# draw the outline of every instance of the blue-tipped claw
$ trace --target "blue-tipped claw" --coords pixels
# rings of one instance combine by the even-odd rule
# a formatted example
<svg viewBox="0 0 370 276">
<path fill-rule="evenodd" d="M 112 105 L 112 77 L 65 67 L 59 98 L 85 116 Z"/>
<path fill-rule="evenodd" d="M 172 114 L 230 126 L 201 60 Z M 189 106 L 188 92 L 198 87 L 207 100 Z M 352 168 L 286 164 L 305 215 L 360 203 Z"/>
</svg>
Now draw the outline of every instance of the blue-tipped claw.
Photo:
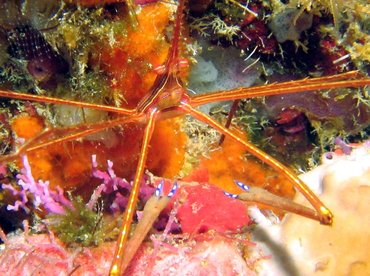
<svg viewBox="0 0 370 276">
<path fill-rule="evenodd" d="M 160 198 L 163 192 L 164 180 L 161 180 L 157 187 L 155 191 L 155 196 L 159 198 Z M 174 182 L 174 183 L 171 190 L 170 191 L 167 196 L 169 198 L 171 198 L 175 193 L 178 188 L 178 186 L 177 182 Z"/>
<path fill-rule="evenodd" d="M 170 192 L 168 193 L 167 197 L 170 198 L 173 196 L 176 191 L 178 187 L 178 185 L 176 181 L 175 181 Z"/>
<path fill-rule="evenodd" d="M 239 181 L 234 181 L 238 187 L 239 187 L 245 191 L 249 191 L 250 189 L 250 187 Z M 224 192 L 225 195 L 229 197 L 234 199 L 238 198 L 239 195 L 235 194 L 227 193 L 229 192 Z"/>
<path fill-rule="evenodd" d="M 159 198 L 161 195 L 162 194 L 164 181 L 162 180 L 161 180 L 157 187 L 155 191 L 155 196 Z"/>
<path fill-rule="evenodd" d="M 235 182 L 237 185 L 238 186 L 245 191 L 249 191 L 250 189 L 250 187 L 239 181 L 235 181 Z"/>
<path fill-rule="evenodd" d="M 224 192 L 225 195 L 231 198 L 235 199 L 239 196 L 238 195 L 229 193 L 228 192 Z"/>
</svg>

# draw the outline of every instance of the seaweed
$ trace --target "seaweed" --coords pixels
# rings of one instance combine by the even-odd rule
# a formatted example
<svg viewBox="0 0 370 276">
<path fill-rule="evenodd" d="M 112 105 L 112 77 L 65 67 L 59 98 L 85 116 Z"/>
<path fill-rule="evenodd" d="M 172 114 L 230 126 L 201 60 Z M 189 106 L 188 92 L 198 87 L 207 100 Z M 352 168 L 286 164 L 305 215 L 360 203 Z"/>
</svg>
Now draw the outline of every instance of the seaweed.
<svg viewBox="0 0 370 276">
<path fill-rule="evenodd" d="M 71 199 L 73 208 L 67 209 L 65 213 L 61 215 L 55 214 L 47 215 L 46 220 L 51 229 L 57 234 L 60 239 L 68 245 L 96 246 L 102 244 L 104 241 L 113 240 L 118 236 L 118 224 L 117 220 L 109 219 L 109 216 L 103 215 L 102 206 L 96 211 L 88 208 L 82 197 L 78 196 Z"/>
</svg>

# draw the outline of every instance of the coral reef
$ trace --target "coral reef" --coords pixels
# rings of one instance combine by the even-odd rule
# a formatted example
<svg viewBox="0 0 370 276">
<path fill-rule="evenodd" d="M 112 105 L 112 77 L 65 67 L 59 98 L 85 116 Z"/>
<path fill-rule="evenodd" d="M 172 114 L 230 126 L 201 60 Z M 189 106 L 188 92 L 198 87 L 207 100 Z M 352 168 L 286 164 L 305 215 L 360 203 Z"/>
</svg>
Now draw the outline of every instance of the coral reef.
<svg viewBox="0 0 370 276">
<path fill-rule="evenodd" d="M 258 262 L 265 254 L 255 257 L 240 239 L 248 240 L 252 225 L 261 221 L 255 217 L 252 221 L 246 211 L 250 204 L 236 200 L 241 192 L 234 180 L 260 187 L 291 200 L 296 192 L 288 180 L 245 153 L 245 148 L 226 139 L 219 144 L 220 137 L 215 131 L 188 118 L 167 118 L 182 107 L 164 103 L 148 105 L 152 98 L 144 98 L 148 91 L 159 96 L 157 89 L 172 89 L 167 83 L 176 82 L 176 88 L 203 93 L 315 76 L 324 76 L 358 69 L 361 75 L 369 74 L 368 6 L 365 0 L 355 1 L 294 0 L 252 1 L 219 0 L 189 1 L 189 12 L 175 16 L 176 3 L 152 0 L 120 1 L 111 0 L 51 1 L 36 0 L 20 1 L 0 1 L 0 89 L 122 108 L 138 107 L 135 114 L 143 115 L 140 119 L 120 126 L 111 123 L 122 118 L 118 113 L 73 106 L 0 99 L 0 156 L 22 155 L 22 149 L 34 144 L 37 149 L 23 157 L 23 164 L 17 160 L 0 166 L 0 216 L 12 225 L 6 232 L 19 226 L 19 221 L 26 219 L 31 221 L 34 234 L 1 236 L 6 246 L 0 253 L 0 264 L 6 264 L 18 274 L 53 272 L 57 268 L 68 273 L 107 273 L 113 254 L 111 241 L 117 237 L 120 213 L 126 208 L 138 162 L 145 129 L 144 121 L 150 116 L 147 107 L 170 111 L 156 122 L 148 149 L 144 177 L 135 179 L 139 184 L 137 212 L 134 216 L 134 233 L 127 246 L 133 261 L 128 267 L 130 273 L 185 271 L 190 267 L 202 273 L 228 274 L 232 273 L 254 274 Z M 345 141 L 359 141 L 369 136 L 370 102 L 366 87 L 263 97 L 240 101 L 231 130 L 239 139 L 249 140 L 299 172 L 316 166 L 322 153 L 333 147 L 335 138 L 339 135 L 345 140 L 336 140 L 346 154 Z M 344 194 L 367 194 L 366 184 L 339 193 L 337 198 L 365 217 L 364 209 L 368 206 L 360 199 L 355 207 Z M 230 103 L 207 107 L 202 110 L 221 122 L 225 122 Z M 115 126 L 107 130 L 73 139 L 75 133 L 92 130 L 97 123 Z M 345 260 L 338 256 L 314 263 L 318 269 L 329 271 L 334 259 Z M 272 210 L 281 219 L 285 213 L 259 204 L 256 213 L 268 216 Z M 362 268 L 368 263 L 359 252 L 348 271 Z M 340 223 L 345 223 L 353 213 L 347 215 L 333 202 Z M 343 233 L 335 229 L 318 232 L 334 239 Z M 182 22 L 179 41 L 175 35 L 174 21 Z M 329 183 L 337 181 L 335 172 L 324 181 Z M 64 136 L 71 138 L 61 143 L 56 143 Z M 8 219 L 9 212 L 17 211 L 12 219 Z M 348 270 L 345 261 L 340 271 Z M 49 230 L 40 229 L 45 224 Z"/>
<path fill-rule="evenodd" d="M 136 17 L 138 27 L 132 28 L 132 18 L 125 17 L 126 11 L 133 7 L 117 3 L 89 3 L 90 7 L 67 5 L 57 2 L 49 6 L 40 18 L 39 12 L 46 4 L 42 0 L 34 6 L 4 2 L 4 9 L 9 11 L 2 21 L 3 28 L 13 29 L 26 25 L 35 35 L 38 52 L 28 43 L 22 43 L 19 39 L 14 42 L 5 38 L 2 42 L 5 46 L 2 57 L 6 59 L 1 71 L 4 87 L 88 101 L 124 106 L 135 106 L 152 84 L 156 75 L 156 68 L 163 63 L 169 46 L 166 28 L 173 14 L 172 6 L 159 3 L 136 3 L 141 5 Z M 210 46 L 202 43 L 203 57 L 196 57 L 200 66 L 194 66 L 190 89 L 198 91 L 207 86 L 209 90 L 228 89 L 228 86 L 214 85 L 213 80 L 224 83 L 223 79 L 233 79 L 243 86 L 248 85 L 259 77 L 272 82 L 280 79 L 291 79 L 310 74 L 335 73 L 352 68 L 366 69 L 366 62 L 348 61 L 354 51 L 349 45 L 359 45 L 365 41 L 367 36 L 362 30 L 366 21 L 357 11 L 366 9 L 361 1 L 354 9 L 348 9 L 342 17 L 337 16 L 335 6 L 327 1 L 291 1 L 287 4 L 279 1 L 252 1 L 247 4 L 230 1 L 208 1 L 202 12 L 198 11 L 188 19 L 191 32 L 203 36 L 212 43 L 216 42 L 223 46 L 234 45 L 243 50 L 244 56 L 233 48 L 206 51 Z M 247 101 L 241 105 L 237 121 L 245 128 L 251 140 L 279 158 L 287 158 L 296 167 L 304 169 L 317 161 L 317 156 L 331 143 L 330 138 L 339 133 L 343 136 L 356 135 L 367 136 L 365 128 L 368 124 L 368 101 L 366 91 L 346 92 L 346 98 L 340 92 L 331 94 L 302 94 L 304 98 L 310 97 L 311 106 L 300 106 L 301 99 L 288 98 L 282 103 L 277 104 L 273 98 Z M 98 158 L 109 159 L 119 166 L 119 174 L 128 178 L 133 176 L 136 158 L 125 159 L 121 156 L 134 156 L 138 148 L 127 142 L 141 136 L 141 129 L 131 126 L 121 130 L 116 129 L 108 131 L 77 144 L 80 154 L 70 146 L 68 156 L 59 156 L 59 147 L 49 151 L 44 158 L 40 152 L 37 157 L 29 156 L 31 163 L 43 161 L 42 169 L 33 171 L 35 175 L 44 179 L 67 179 L 71 186 L 78 186 L 87 181 L 89 168 L 86 161 L 93 152 L 91 148 L 100 147 Z M 152 153 L 150 170 L 157 175 L 171 177 L 184 174 L 180 172 L 183 162 L 184 146 L 186 138 L 178 139 L 180 121 L 166 129 L 162 126 L 157 128 L 152 150 L 158 149 L 163 136 L 173 135 L 172 145 L 179 154 L 175 157 L 171 152 Z M 56 77 L 56 86 L 44 90 L 22 64 L 22 60 L 15 53 L 35 53 L 38 58 L 48 51 L 68 62 L 69 73 L 61 72 L 61 77 Z M 112 115 L 102 112 L 91 112 L 86 109 L 59 106 L 51 108 L 34 105 L 38 114 L 46 119 L 37 125 L 68 126 L 81 123 L 110 119 Z M 286 110 L 295 110 L 303 120 L 298 131 L 290 133 L 279 122 L 279 117 L 286 114 Z M 274 30 L 282 30 L 281 23 L 299 29 L 291 30 L 296 35 L 288 39 L 280 39 Z M 351 30 L 341 34 L 341 39 L 334 31 L 330 13 L 334 15 L 335 24 L 348 24 Z M 199 75 L 211 76 L 207 72 L 196 70 L 205 66 L 212 59 L 212 79 L 193 81 Z M 3 121 L 5 125 L 23 108 L 20 102 L 17 107 L 3 111 L 8 114 Z M 227 71 L 224 67 L 229 64 L 217 56 L 231 56 L 238 66 Z M 202 50 L 194 44 L 186 43 L 187 51 L 198 55 Z M 15 142 L 6 135 L 4 148 L 15 148 Z M 290 156 L 285 154 L 284 147 L 295 147 L 297 154 Z M 351 116 L 338 115 L 338 110 L 350 110 Z M 51 163 L 60 163 L 59 169 L 50 172 Z M 362 60 L 366 61 L 366 50 L 357 52 Z M 6 132 L 13 135 L 18 129 L 7 128 Z M 309 23 L 299 24 L 301 18 L 309 18 Z M 60 186 L 65 181 L 50 181 Z M 280 71 L 280 75 L 271 74 L 272 70 Z M 84 175 L 79 182 L 77 175 Z M 293 46 L 292 41 L 303 48 Z M 120 151 L 125 154 L 113 156 Z M 29 59 L 31 54 L 22 54 Z M 330 106 L 330 111 L 321 106 Z M 81 157 L 85 162 L 77 162 Z M 277 18 L 284 18 L 283 22 Z M 28 124 L 25 120 L 23 126 Z"/>
<path fill-rule="evenodd" d="M 30 213 L 30 211 L 46 213 L 48 218 L 47 223 L 58 235 L 61 240 L 67 244 L 80 243 L 86 246 L 93 244 L 95 245 L 100 243 L 115 236 L 110 228 L 117 227 L 116 223 L 109 223 L 103 216 L 104 208 L 95 210 L 99 202 L 104 201 L 111 213 L 115 213 L 123 211 L 127 204 L 127 198 L 131 189 L 131 184 L 123 178 L 117 177 L 113 169 L 113 163 L 109 160 L 107 172 L 99 171 L 95 154 L 92 158 L 92 163 L 93 167 L 92 176 L 103 181 L 95 190 L 87 204 L 79 195 L 74 199 L 70 200 L 65 197 L 63 189 L 57 186 L 55 191 L 50 188 L 49 181 L 35 180 L 33 176 L 27 156 L 23 156 L 23 168 L 20 174 L 16 175 L 18 187 L 16 188 L 9 184 L 2 184 L 2 189 L 11 193 L 16 199 L 14 204 L 7 204 L 7 211 L 16 211 L 23 209 L 26 213 Z M 155 188 L 144 180 L 143 181 L 140 191 L 139 199 L 145 204 L 154 192 Z"/>
</svg>

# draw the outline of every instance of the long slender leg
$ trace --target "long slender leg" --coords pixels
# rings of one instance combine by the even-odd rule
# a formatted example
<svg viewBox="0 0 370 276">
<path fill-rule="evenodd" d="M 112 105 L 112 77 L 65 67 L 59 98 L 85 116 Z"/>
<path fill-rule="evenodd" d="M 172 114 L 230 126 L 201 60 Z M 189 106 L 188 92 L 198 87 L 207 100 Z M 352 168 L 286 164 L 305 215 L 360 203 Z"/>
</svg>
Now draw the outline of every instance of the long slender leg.
<svg viewBox="0 0 370 276">
<path fill-rule="evenodd" d="M 0 162 L 14 159 L 21 155 L 49 146 L 59 143 L 75 140 L 86 136 L 92 134 L 97 133 L 103 130 L 131 122 L 135 122 L 143 118 L 143 114 L 136 114 L 138 115 L 123 118 L 119 118 L 114 120 L 101 122 L 95 124 L 85 125 L 79 125 L 63 128 L 47 129 L 20 147 L 15 153 L 8 155 L 0 156 Z"/>
<path fill-rule="evenodd" d="M 124 257 L 124 248 L 126 244 L 129 234 L 129 232 L 136 206 L 138 198 L 140 183 L 144 171 L 148 150 L 149 144 L 154 128 L 155 123 L 155 119 L 158 113 L 158 110 L 152 110 L 149 114 L 147 125 L 145 129 L 144 134 L 140 155 L 134 180 L 127 206 L 124 214 L 123 221 L 120 232 L 116 247 L 116 251 L 114 257 L 110 270 L 110 275 L 120 275 L 122 271 L 121 272 L 121 267 L 122 261 Z"/>
<path fill-rule="evenodd" d="M 307 78 L 303 79 L 284 82 L 267 84 L 266 85 L 253 87 L 245 88 L 244 89 L 250 92 L 261 91 L 261 88 L 268 90 L 272 88 L 276 89 L 277 88 L 285 88 L 290 87 L 294 84 L 299 86 L 302 85 L 315 84 L 319 84 L 337 81 L 347 81 L 351 79 L 356 78 L 358 75 L 358 71 L 350 71 L 345 73 L 335 75 L 313 78 Z M 203 94 L 201 95 L 193 96 L 192 98 L 197 100 L 202 98 L 208 94 Z M 210 94 L 218 94 L 222 92 L 228 92 L 226 91 L 217 91 L 213 93 L 207 93 Z M 235 89 L 229 90 L 229 93 L 232 93 L 232 91 L 240 90 L 240 88 L 238 89 L 239 88 Z"/>
<path fill-rule="evenodd" d="M 308 80 L 310 84 L 319 83 L 320 83 L 324 81 L 329 82 L 327 81 L 341 80 L 350 78 L 354 77 L 358 75 L 358 71 L 352 71 L 341 74 L 335 75 L 310 79 L 306 79 L 294 81 L 294 86 L 307 84 Z M 229 128 L 232 119 L 237 109 L 238 104 L 240 100 L 234 100 L 233 104 L 230 110 L 225 127 Z M 272 87 L 275 89 L 280 88 L 282 89 L 288 87 L 292 85 L 292 82 L 287 82 L 283 83 L 274 83 L 263 87 L 266 89 L 266 87 Z M 200 97 L 194 97 L 192 102 L 197 101 L 201 101 L 203 96 L 198 96 Z M 221 135 L 221 137 L 219 143 L 221 145 L 224 139 L 224 135 Z M 258 92 L 258 89 L 253 87 L 252 88 L 248 88 L 248 91 L 257 90 Z M 215 92 L 218 93 L 222 93 L 220 90 L 219 92 Z"/>
<path fill-rule="evenodd" d="M 250 187 L 241 182 L 237 181 L 236 180 L 236 184 L 246 192 L 239 194 L 232 194 L 225 192 L 225 196 L 226 195 L 232 198 L 236 198 L 244 201 L 257 203 L 282 210 L 301 215 L 314 220 L 319 220 L 318 213 L 313 209 L 294 202 L 292 200 L 275 195 L 261 188 L 257 187 Z"/>
<path fill-rule="evenodd" d="M 138 249 L 152 227 L 155 221 L 158 217 L 162 211 L 167 205 L 174 194 L 177 188 L 177 183 L 175 182 L 171 190 L 167 196 L 162 196 L 163 183 L 158 186 L 155 193 L 147 202 L 144 207 L 142 217 L 136 227 L 133 235 L 127 243 L 125 250 L 125 257 L 122 264 L 121 269 L 123 273 L 127 268 L 132 259 L 135 255 Z"/>
<path fill-rule="evenodd" d="M 360 87 L 370 85 L 370 78 L 350 80 L 337 80 L 338 76 L 331 76 L 319 78 L 307 79 L 299 81 L 294 81 L 247 88 L 241 88 L 225 91 L 219 91 L 212 93 L 191 97 L 192 105 L 194 107 L 205 104 L 214 102 L 232 100 L 265 96 L 295 93 L 317 90 L 331 89 L 345 87 Z M 357 73 L 356 72 L 351 72 L 345 73 L 344 77 L 353 76 L 348 73 Z"/>
<path fill-rule="evenodd" d="M 119 107 L 89 103 L 83 102 L 64 99 L 50 97 L 46 96 L 36 95 L 21 93 L 14 92 L 12 91 L 0 90 L 0 97 L 15 99 L 21 100 L 25 100 L 44 103 L 59 104 L 63 104 L 72 106 L 76 106 L 82 108 L 90 108 L 103 111 L 114 112 L 119 114 L 128 115 L 132 115 L 136 113 L 136 109 L 127 109 Z"/>
<path fill-rule="evenodd" d="M 187 112 L 191 115 L 197 119 L 206 123 L 215 128 L 215 129 L 233 139 L 244 146 L 248 152 L 252 154 L 279 172 L 284 174 L 294 185 L 306 198 L 311 204 L 314 208 L 318 214 L 319 221 L 323 224 L 330 225 L 332 224 L 333 216 L 330 211 L 307 186 L 307 185 L 296 176 L 293 171 L 286 167 L 278 161 L 265 153 L 264 152 L 233 133 L 208 116 L 197 110 L 187 103 L 184 103 L 180 108 Z"/>
<path fill-rule="evenodd" d="M 227 120 L 225 124 L 225 128 L 229 128 L 231 124 L 233 118 L 237 110 L 239 103 L 240 100 L 234 100 L 230 109 Z M 225 138 L 225 136 L 226 135 L 222 134 L 219 141 L 219 145 L 221 145 L 223 142 Z"/>
</svg>

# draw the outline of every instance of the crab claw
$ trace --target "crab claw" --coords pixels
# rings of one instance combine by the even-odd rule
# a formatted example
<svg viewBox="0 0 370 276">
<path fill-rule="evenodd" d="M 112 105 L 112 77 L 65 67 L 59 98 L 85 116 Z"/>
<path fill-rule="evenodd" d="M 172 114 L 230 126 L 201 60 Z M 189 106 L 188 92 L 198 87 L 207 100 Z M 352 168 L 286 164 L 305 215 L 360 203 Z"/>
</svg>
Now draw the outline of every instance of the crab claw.
<svg viewBox="0 0 370 276">
<path fill-rule="evenodd" d="M 251 188 L 247 185 L 246 185 L 243 183 L 239 181 L 234 181 L 237 186 L 244 190 L 244 191 L 249 192 Z M 226 192 L 224 192 L 225 195 L 231 198 L 235 199 L 239 198 L 239 195 Z"/>
<path fill-rule="evenodd" d="M 160 198 L 162 197 L 163 191 L 164 182 L 165 181 L 161 180 L 157 187 L 155 191 L 155 197 Z M 170 191 L 167 196 L 168 199 L 172 198 L 178 188 L 178 185 L 175 181 Z"/>
<path fill-rule="evenodd" d="M 176 181 L 175 181 L 170 192 L 168 193 L 167 197 L 170 198 L 173 196 L 178 188 L 178 185 Z"/>
<path fill-rule="evenodd" d="M 236 194 L 229 193 L 224 191 L 224 194 L 229 197 L 235 199 L 239 198 L 238 197 L 238 195 Z"/>
<path fill-rule="evenodd" d="M 164 180 L 161 180 L 157 187 L 155 191 L 155 196 L 159 198 L 161 195 L 163 191 L 163 188 Z"/>
<path fill-rule="evenodd" d="M 234 181 L 236 185 L 245 191 L 249 192 L 250 191 L 250 187 L 239 181 Z M 235 199 L 239 198 L 239 195 L 238 194 L 234 194 L 230 193 L 224 191 L 224 194 L 229 197 Z"/>
<path fill-rule="evenodd" d="M 170 199 L 175 193 L 178 188 L 177 182 L 174 183 L 170 191 L 167 196 L 163 196 L 163 192 L 164 180 L 161 180 L 156 189 L 154 194 L 146 203 L 143 210 L 142 216 L 137 225 L 135 231 L 130 239 L 127 243 L 125 250 L 125 256 L 122 262 L 121 269 L 124 271 L 128 266 L 130 262 L 136 253 L 139 247 L 145 238 L 152 227 L 155 221 L 158 217 L 162 211 L 167 205 L 170 201 Z"/>
<path fill-rule="evenodd" d="M 245 191 L 249 191 L 250 189 L 250 187 L 239 181 L 235 181 L 236 185 Z"/>
</svg>

